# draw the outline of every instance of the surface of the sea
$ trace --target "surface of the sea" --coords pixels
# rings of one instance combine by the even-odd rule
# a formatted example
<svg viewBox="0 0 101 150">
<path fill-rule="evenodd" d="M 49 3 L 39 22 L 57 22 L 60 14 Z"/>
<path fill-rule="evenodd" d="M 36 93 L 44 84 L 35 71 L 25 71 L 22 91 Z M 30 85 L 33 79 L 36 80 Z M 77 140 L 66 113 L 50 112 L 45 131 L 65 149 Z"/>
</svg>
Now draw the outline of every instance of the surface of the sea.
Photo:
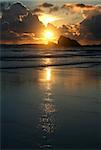
<svg viewBox="0 0 101 150">
<path fill-rule="evenodd" d="M 1 60 L 0 66 L 1 84 L 0 90 L 1 94 L 1 137 L 2 149 L 8 149 L 12 150 L 19 149 L 59 149 L 101 149 L 101 47 L 91 47 L 60 49 L 47 49 L 39 49 L 24 47 L 17 48 L 15 47 L 9 47 L 7 48 L 3 48 L 0 50 Z"/>
<path fill-rule="evenodd" d="M 93 47 L 95 48 L 90 47 L 74 48 L 69 48 L 65 49 L 63 48 L 47 49 L 49 48 L 43 49 L 36 49 L 32 47 L 28 48 L 27 46 L 25 47 L 16 47 L 18 48 L 11 46 L 13 47 L 3 48 L 0 50 L 2 63 L 1 64 L 1 68 L 30 68 L 39 67 L 56 66 L 65 66 L 70 65 L 74 66 L 78 65 L 87 66 L 99 64 L 101 63 L 101 47 Z"/>
</svg>

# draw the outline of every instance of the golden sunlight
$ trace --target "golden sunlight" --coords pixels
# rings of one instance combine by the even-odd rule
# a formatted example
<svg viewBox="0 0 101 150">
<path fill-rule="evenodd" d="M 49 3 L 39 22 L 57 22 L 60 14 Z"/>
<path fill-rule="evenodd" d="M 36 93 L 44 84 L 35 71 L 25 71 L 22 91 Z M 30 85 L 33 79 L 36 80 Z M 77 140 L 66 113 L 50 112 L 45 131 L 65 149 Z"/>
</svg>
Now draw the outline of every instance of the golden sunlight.
<svg viewBox="0 0 101 150">
<path fill-rule="evenodd" d="M 46 81 L 50 81 L 51 79 L 51 68 L 46 68 Z"/>
<path fill-rule="evenodd" d="M 47 40 L 52 40 L 54 37 L 54 33 L 50 30 L 45 30 L 44 33 L 44 38 Z"/>
<path fill-rule="evenodd" d="M 43 15 L 39 16 L 39 20 L 46 26 L 47 26 L 47 24 L 55 21 L 59 19 L 58 18 L 48 14 L 41 14 Z"/>
<path fill-rule="evenodd" d="M 54 82 L 53 81 L 52 69 L 50 67 L 47 67 L 43 70 L 44 71 L 39 74 L 39 79 L 42 83 L 43 82 L 49 83 L 48 85 L 47 83 L 47 89 L 51 89 L 50 88 L 50 82 Z M 46 87 L 45 86 L 45 88 L 46 88 Z"/>
<path fill-rule="evenodd" d="M 48 42 L 54 42 L 54 41 L 56 38 L 53 31 L 51 30 L 46 29 L 46 31 L 45 29 L 42 35 L 43 42 L 46 44 L 48 44 Z"/>
</svg>

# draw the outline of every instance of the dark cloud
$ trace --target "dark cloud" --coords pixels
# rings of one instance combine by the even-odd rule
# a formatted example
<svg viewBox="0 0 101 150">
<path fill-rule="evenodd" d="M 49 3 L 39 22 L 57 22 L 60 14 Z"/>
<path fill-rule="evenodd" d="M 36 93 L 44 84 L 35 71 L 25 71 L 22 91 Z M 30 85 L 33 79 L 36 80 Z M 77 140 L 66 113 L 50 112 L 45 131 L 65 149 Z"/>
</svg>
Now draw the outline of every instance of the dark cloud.
<svg viewBox="0 0 101 150">
<path fill-rule="evenodd" d="M 73 39 L 77 40 L 77 38 L 79 35 L 78 29 L 78 25 L 76 24 L 74 25 L 61 25 L 63 26 L 59 27 L 59 30 L 61 34 Z"/>
<path fill-rule="evenodd" d="M 53 4 L 49 3 L 45 2 L 47 3 L 42 3 L 44 4 L 40 5 L 41 7 L 50 8 L 48 7 L 53 7 Z"/>
<path fill-rule="evenodd" d="M 43 13 L 45 11 L 40 8 L 35 8 L 33 11 L 33 13 Z"/>
<path fill-rule="evenodd" d="M 58 6 L 54 6 L 52 9 L 51 7 L 49 12 L 52 13 L 50 12 L 55 12 L 59 10 L 59 7 Z"/>
<path fill-rule="evenodd" d="M 12 31 L 4 31 L 6 32 L 2 32 L 1 35 L 2 41 L 4 39 L 6 41 L 11 40 L 15 40 L 19 39 L 19 35 L 16 33 Z"/>
<path fill-rule="evenodd" d="M 61 33 L 64 35 L 68 35 L 69 29 L 66 25 L 62 25 L 61 27 L 59 27 L 60 34 Z"/>
<path fill-rule="evenodd" d="M 0 25 L 1 35 L 3 42 L 5 39 L 5 41 L 9 40 L 13 40 L 13 41 L 17 40 L 21 41 L 19 40 L 25 39 L 25 35 L 29 38 L 31 34 L 31 39 L 32 37 L 31 33 L 32 35 L 33 33 L 36 37 L 40 36 L 40 32 L 45 28 L 43 24 L 39 20 L 37 15 L 33 15 L 24 5 L 21 4 L 23 3 L 15 3 L 12 5 L 7 9 L 3 12 L 2 17 L 0 20 Z M 23 33 L 23 37 L 22 35 Z"/>
<path fill-rule="evenodd" d="M 14 3 L 14 4 L 9 7 L 9 8 L 4 11 L 3 12 L 2 17 L 2 21 L 11 23 L 12 22 L 16 21 L 21 19 L 22 16 L 27 15 L 28 11 L 28 10 L 25 6 L 20 3 Z"/>
<path fill-rule="evenodd" d="M 9 8 L 11 6 L 11 2 L 2 1 L 1 3 L 0 1 L 0 10 L 1 12 L 5 11 L 5 9 Z"/>
<path fill-rule="evenodd" d="M 75 4 L 75 6 L 81 8 L 85 9 L 85 8 L 87 9 L 91 9 L 95 6 L 90 5 L 80 4 Z"/>
<path fill-rule="evenodd" d="M 87 5 L 83 4 L 76 4 L 77 7 L 79 7 L 83 8 Z"/>
<path fill-rule="evenodd" d="M 0 21 L 0 26 L 1 32 L 8 31 L 9 31 L 9 23 L 7 22 L 2 22 L 1 18 Z"/>
<path fill-rule="evenodd" d="M 39 31 L 39 34 L 42 29 L 43 31 L 44 26 L 39 20 L 37 15 L 32 15 L 32 14 L 30 11 L 27 16 L 23 18 L 23 21 L 18 23 L 17 27 L 16 24 L 14 30 L 16 30 L 18 32 L 33 33 L 38 34 Z"/>
<path fill-rule="evenodd" d="M 37 15 L 33 15 L 30 11 L 27 15 L 28 16 L 24 16 L 22 20 L 18 19 L 20 20 L 12 20 L 12 23 L 11 21 L 5 22 L 7 21 L 2 21 L 2 29 L 8 30 L 8 29 L 15 32 L 22 33 L 34 33 L 38 34 L 36 33 L 44 28 L 44 26 L 39 20 Z"/>
<path fill-rule="evenodd" d="M 85 19 L 83 19 L 85 20 L 81 22 L 80 27 L 80 35 L 79 39 L 83 41 L 83 40 L 89 43 L 90 42 L 91 43 L 92 42 L 93 44 L 94 41 L 101 44 L 101 13 L 97 13 L 99 14 L 93 14 L 92 16 L 92 14 Z"/>
<path fill-rule="evenodd" d="M 4 31 L 6 32 L 1 32 L 1 39 L 0 43 L 9 43 L 7 44 L 12 43 L 16 44 L 15 43 L 17 44 L 26 43 L 31 43 L 31 42 L 33 39 L 33 35 L 30 34 L 26 34 L 22 33 L 24 34 L 19 34 L 15 32 L 11 31 Z"/>
</svg>

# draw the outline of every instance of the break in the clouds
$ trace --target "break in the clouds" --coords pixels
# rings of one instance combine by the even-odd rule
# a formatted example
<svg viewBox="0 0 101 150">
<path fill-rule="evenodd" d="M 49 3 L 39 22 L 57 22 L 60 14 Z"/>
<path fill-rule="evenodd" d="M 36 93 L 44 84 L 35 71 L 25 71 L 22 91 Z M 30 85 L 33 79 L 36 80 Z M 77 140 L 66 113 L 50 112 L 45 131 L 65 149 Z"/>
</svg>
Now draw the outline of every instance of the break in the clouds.
<svg viewBox="0 0 101 150">
<path fill-rule="evenodd" d="M 61 6 L 57 5 L 56 6 L 50 3 L 45 3 L 41 4 L 32 10 L 28 9 L 26 6 L 19 2 L 18 2 L 11 5 L 7 5 L 9 6 L 6 10 L 2 9 L 2 15 L 0 20 L 1 30 L 1 43 L 33 43 L 37 42 L 41 43 L 41 34 L 45 29 L 46 28 L 44 24 L 44 23 L 39 20 L 39 16 L 45 14 L 50 14 L 54 17 L 60 18 L 56 20 L 47 25 L 47 28 L 51 29 L 55 34 L 56 35 L 60 36 L 61 34 L 66 36 L 77 40 L 83 44 L 101 44 L 101 29 L 100 31 L 101 25 L 101 5 L 92 5 L 78 4 L 80 3 L 74 4 L 66 3 Z"/>
</svg>

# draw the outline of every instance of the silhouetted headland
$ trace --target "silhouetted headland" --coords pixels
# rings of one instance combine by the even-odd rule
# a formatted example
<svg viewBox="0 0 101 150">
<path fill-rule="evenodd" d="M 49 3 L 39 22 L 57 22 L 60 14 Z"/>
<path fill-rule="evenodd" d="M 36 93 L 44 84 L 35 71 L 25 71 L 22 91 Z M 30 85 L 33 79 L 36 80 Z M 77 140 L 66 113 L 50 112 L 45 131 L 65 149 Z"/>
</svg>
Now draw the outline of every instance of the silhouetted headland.
<svg viewBox="0 0 101 150">
<path fill-rule="evenodd" d="M 81 47 L 81 45 L 75 40 L 62 36 L 61 35 L 58 41 L 58 46 L 61 47 Z"/>
</svg>

